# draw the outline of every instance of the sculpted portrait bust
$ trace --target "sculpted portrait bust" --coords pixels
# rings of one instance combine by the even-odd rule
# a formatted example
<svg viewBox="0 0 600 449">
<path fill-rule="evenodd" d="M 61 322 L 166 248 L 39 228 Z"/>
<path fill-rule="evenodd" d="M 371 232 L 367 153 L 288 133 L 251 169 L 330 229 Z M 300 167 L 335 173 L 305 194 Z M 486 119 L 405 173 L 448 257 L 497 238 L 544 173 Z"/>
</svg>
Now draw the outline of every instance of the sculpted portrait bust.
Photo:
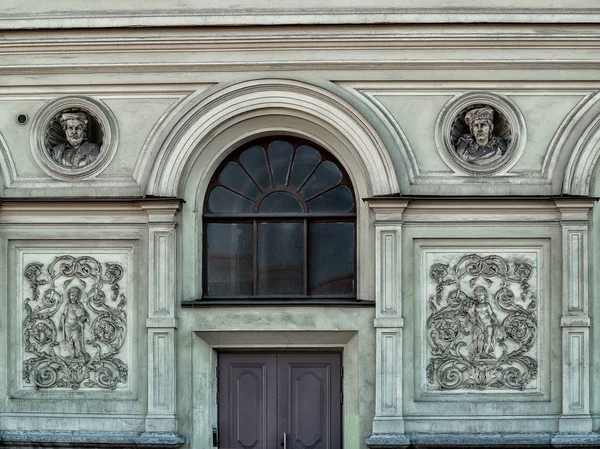
<svg viewBox="0 0 600 449">
<path fill-rule="evenodd" d="M 95 161 L 98 157 L 100 153 L 100 146 L 95 143 L 88 141 L 87 131 L 88 125 L 88 118 L 86 113 L 80 112 L 66 112 L 61 114 L 60 119 L 60 124 L 65 134 L 66 141 L 56 145 L 50 149 L 50 155 L 53 161 L 62 166 L 68 168 L 83 168 Z"/>
<path fill-rule="evenodd" d="M 478 166 L 483 166 L 497 161 L 506 153 L 509 144 L 502 138 L 493 134 L 494 128 L 494 110 L 488 106 L 472 109 L 465 114 L 464 121 L 468 125 L 470 132 L 459 137 L 455 145 L 456 152 L 459 158 L 466 163 Z"/>
</svg>

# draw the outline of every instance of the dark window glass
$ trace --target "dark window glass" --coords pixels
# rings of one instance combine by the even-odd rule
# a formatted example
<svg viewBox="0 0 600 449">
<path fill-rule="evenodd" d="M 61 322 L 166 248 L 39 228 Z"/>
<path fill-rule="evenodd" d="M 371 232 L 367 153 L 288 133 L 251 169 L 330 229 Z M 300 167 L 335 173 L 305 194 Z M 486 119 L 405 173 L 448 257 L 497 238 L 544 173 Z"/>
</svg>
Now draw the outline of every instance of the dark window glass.
<svg viewBox="0 0 600 449">
<path fill-rule="evenodd" d="M 301 188 L 308 176 L 314 171 L 321 159 L 320 153 L 313 148 L 305 145 L 301 145 L 296 150 L 292 166 L 290 182 L 290 187 L 297 189 Z"/>
<path fill-rule="evenodd" d="M 242 165 L 244 166 L 256 183 L 264 189 L 271 187 L 271 182 L 269 170 L 264 150 L 261 146 L 254 146 L 241 153 L 239 159 Z"/>
<path fill-rule="evenodd" d="M 264 213 L 272 213 L 276 212 L 283 213 L 300 213 L 304 211 L 302 205 L 298 200 L 298 199 L 291 194 L 286 192 L 273 192 L 264 198 L 259 207 L 259 212 Z"/>
<path fill-rule="evenodd" d="M 237 193 L 222 187 L 218 186 L 211 191 L 209 199 L 209 210 L 213 213 L 248 213 L 253 211 L 253 202 Z"/>
<path fill-rule="evenodd" d="M 209 223 L 206 229 L 206 261 L 205 268 L 208 281 L 207 286 L 207 295 L 212 296 L 229 296 L 252 295 L 252 225 L 248 223 Z"/>
<path fill-rule="evenodd" d="M 258 295 L 303 295 L 303 223 L 274 223 L 260 222 L 258 226 Z"/>
<path fill-rule="evenodd" d="M 337 185 L 342 179 L 342 174 L 339 168 L 332 161 L 326 161 L 320 164 L 301 189 L 300 193 L 308 200 L 314 196 L 323 192 L 328 189 L 332 188 Z"/>
<path fill-rule="evenodd" d="M 204 293 L 207 298 L 254 298 L 271 299 L 294 298 L 355 298 L 355 236 L 356 208 L 352 186 L 344 170 L 326 151 L 307 141 L 285 137 L 271 137 L 254 141 L 233 152 L 221 165 L 211 180 L 204 206 Z"/>
<path fill-rule="evenodd" d="M 338 186 L 308 201 L 309 211 L 312 212 L 348 212 L 353 209 L 354 203 L 351 191 L 345 186 Z"/>
<path fill-rule="evenodd" d="M 227 186 L 239 194 L 248 198 L 248 199 L 255 200 L 261 195 L 256 185 L 238 163 L 234 162 L 229 162 L 224 168 L 219 177 L 220 184 Z"/>
<path fill-rule="evenodd" d="M 280 186 L 286 185 L 291 159 L 293 152 L 293 147 L 289 142 L 281 141 L 276 141 L 269 144 L 268 148 L 269 164 L 271 168 L 275 185 Z"/>
<path fill-rule="evenodd" d="M 314 222 L 309 225 L 309 243 L 311 250 L 309 254 L 309 295 L 325 295 L 350 294 L 354 291 L 354 223 L 322 223 Z"/>
</svg>

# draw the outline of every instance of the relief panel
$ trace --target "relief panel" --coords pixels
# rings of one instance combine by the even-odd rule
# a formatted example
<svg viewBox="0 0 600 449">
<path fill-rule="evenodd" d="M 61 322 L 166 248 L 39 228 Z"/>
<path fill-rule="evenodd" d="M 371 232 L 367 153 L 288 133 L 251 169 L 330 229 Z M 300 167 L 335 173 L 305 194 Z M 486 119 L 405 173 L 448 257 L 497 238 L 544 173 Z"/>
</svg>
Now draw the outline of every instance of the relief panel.
<svg viewBox="0 0 600 449">
<path fill-rule="evenodd" d="M 448 392 L 539 391 L 538 371 L 539 357 L 539 322 L 543 298 L 540 287 L 540 255 L 538 250 L 527 249 L 517 252 L 504 252 L 487 249 L 475 252 L 446 252 L 432 251 L 426 253 L 425 295 L 422 300 L 426 309 L 424 338 L 426 339 L 425 382 L 427 391 Z"/>
<path fill-rule="evenodd" d="M 129 311 L 132 295 L 129 287 L 131 278 L 129 254 L 121 249 L 109 254 L 92 251 L 87 255 L 79 252 L 46 254 L 39 251 L 26 250 L 20 257 L 18 286 L 22 329 L 21 362 L 19 366 L 22 389 L 86 389 L 113 390 L 127 387 L 131 364 L 128 353 L 130 325 Z"/>
</svg>

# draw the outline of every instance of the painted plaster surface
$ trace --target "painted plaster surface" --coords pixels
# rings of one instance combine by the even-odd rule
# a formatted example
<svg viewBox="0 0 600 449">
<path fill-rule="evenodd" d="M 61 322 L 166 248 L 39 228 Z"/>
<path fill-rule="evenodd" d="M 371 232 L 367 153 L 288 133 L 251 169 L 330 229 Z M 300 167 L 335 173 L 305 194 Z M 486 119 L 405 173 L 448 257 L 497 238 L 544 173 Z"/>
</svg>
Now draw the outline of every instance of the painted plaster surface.
<svg viewBox="0 0 600 449">
<path fill-rule="evenodd" d="M 217 421 L 217 351 L 340 351 L 344 364 L 342 420 L 344 448 L 401 447 L 409 441 L 424 444 L 450 442 L 458 447 L 473 443 L 596 443 L 600 422 L 598 304 L 598 207 L 588 196 L 597 194 L 600 132 L 599 33 L 595 26 L 597 1 L 564 0 L 548 5 L 532 0 L 481 4 L 426 0 L 417 9 L 405 2 L 333 0 L 330 4 L 253 1 L 200 6 L 189 1 L 155 7 L 139 0 L 122 4 L 112 1 L 93 6 L 73 1 L 27 4 L 6 0 L 0 12 L 0 28 L 6 30 L 0 43 L 0 237 L 0 363 L 0 433 L 2 442 L 136 446 L 209 448 Z M 203 303 L 203 203 L 212 174 L 231 151 L 258 136 L 280 133 L 316 141 L 336 157 L 352 179 L 357 200 L 356 289 L 360 307 L 287 305 L 234 306 Z M 438 116 L 454 95 L 505 96 L 516 104 L 526 126 L 509 130 L 521 133 L 524 148 L 505 172 L 455 172 L 445 163 L 436 140 Z M 96 176 L 59 179 L 43 171 L 32 150 L 44 133 L 34 118 L 47 105 L 73 95 L 102 101 L 116 116 L 115 156 Z M 280 27 L 194 27 L 204 25 L 288 25 Z M 51 264 L 65 255 L 69 262 L 55 275 Z M 97 362 L 109 352 L 117 371 Z M 48 358 L 51 369 L 32 366 Z"/>
</svg>

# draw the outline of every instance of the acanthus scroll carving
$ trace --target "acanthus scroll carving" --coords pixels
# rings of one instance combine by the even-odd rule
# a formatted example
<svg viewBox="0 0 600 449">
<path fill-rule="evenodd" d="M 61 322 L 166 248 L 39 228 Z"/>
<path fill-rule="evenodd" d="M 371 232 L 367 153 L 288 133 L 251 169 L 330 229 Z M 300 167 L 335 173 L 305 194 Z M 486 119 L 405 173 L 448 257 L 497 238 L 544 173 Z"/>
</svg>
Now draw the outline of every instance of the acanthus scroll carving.
<svg viewBox="0 0 600 449">
<path fill-rule="evenodd" d="M 125 342 L 127 326 L 126 299 L 119 283 L 123 276 L 123 267 L 116 263 L 101 263 L 89 256 L 77 257 L 64 255 L 55 258 L 48 266 L 38 262 L 28 263 L 23 272 L 32 296 L 24 299 L 23 344 L 25 355 L 23 363 L 23 381 L 38 388 L 68 388 L 77 389 L 83 387 L 115 389 L 119 383 L 126 383 L 129 370 L 125 362 L 118 357 Z"/>
<path fill-rule="evenodd" d="M 532 350 L 536 342 L 537 328 L 537 299 L 530 282 L 534 268 L 530 263 L 516 260 L 511 262 L 497 255 L 485 255 L 469 254 L 460 258 L 456 264 L 434 263 L 429 267 L 429 276 L 435 283 L 435 294 L 428 298 L 429 311 L 426 328 L 429 345 L 429 356 L 427 368 L 427 378 L 430 389 L 447 390 L 471 389 L 482 390 L 522 390 L 528 387 L 537 376 L 538 363 Z"/>
</svg>

